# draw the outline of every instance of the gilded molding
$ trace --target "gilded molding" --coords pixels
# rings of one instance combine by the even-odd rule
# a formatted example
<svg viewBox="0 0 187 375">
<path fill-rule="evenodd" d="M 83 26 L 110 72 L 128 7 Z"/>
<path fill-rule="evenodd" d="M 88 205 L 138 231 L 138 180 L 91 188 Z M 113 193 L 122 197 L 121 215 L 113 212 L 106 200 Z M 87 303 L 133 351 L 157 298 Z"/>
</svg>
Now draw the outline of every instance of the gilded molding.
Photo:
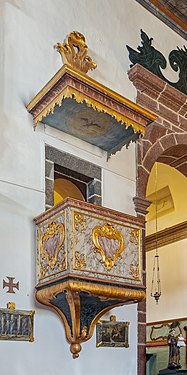
<svg viewBox="0 0 187 375">
<path fill-rule="evenodd" d="M 102 258 L 102 261 L 107 269 L 107 270 L 111 270 L 116 263 L 118 257 L 120 256 L 124 249 L 124 240 L 122 234 L 117 230 L 113 227 L 111 223 L 108 223 L 102 226 L 97 226 L 93 229 L 92 234 L 92 239 L 95 246 L 95 252 L 101 253 L 100 254 Z M 107 241 L 106 245 L 103 241 Z M 109 240 L 110 241 L 110 245 L 112 246 L 109 246 Z M 118 243 L 119 244 L 114 243 L 114 241 Z M 110 240 L 114 240 L 113 242 Z"/>
<path fill-rule="evenodd" d="M 36 293 L 36 299 L 41 303 L 53 308 L 60 316 L 64 324 L 67 340 L 70 344 L 70 350 L 74 358 L 78 357 L 81 350 L 81 343 L 88 341 L 92 337 L 96 323 L 97 323 L 101 316 L 115 307 L 123 305 L 127 303 L 139 302 L 145 299 L 145 290 L 136 290 L 111 286 L 103 285 L 95 283 L 81 282 L 72 280 L 68 280 L 55 285 L 40 289 L 37 288 Z M 87 296 L 88 301 L 86 305 L 89 307 L 89 300 L 100 301 L 102 307 L 98 311 L 91 321 L 89 326 L 85 325 L 81 327 L 80 315 L 81 303 L 81 294 Z M 53 304 L 58 298 L 58 294 L 62 295 L 63 292 L 69 307 L 69 312 L 72 319 L 68 318 L 62 307 Z M 70 327 L 70 319 L 72 323 Z M 104 304 L 106 300 L 107 305 Z"/>
<path fill-rule="evenodd" d="M 142 283 L 141 258 L 141 229 L 144 225 L 144 221 L 138 218 L 127 215 L 99 206 L 68 198 L 35 219 L 38 236 L 38 246 L 37 250 L 39 275 L 37 278 L 36 297 L 38 301 L 54 309 L 61 317 L 64 324 L 67 338 L 73 358 L 77 358 L 81 349 L 81 343 L 87 341 L 92 336 L 95 325 L 104 313 L 108 312 L 111 308 L 131 303 L 137 303 L 145 298 L 145 289 Z M 44 269 L 42 274 L 42 266 Z"/>
<path fill-rule="evenodd" d="M 76 70 L 65 64 L 49 82 L 44 87 L 31 101 L 27 106 L 28 112 L 32 114 L 34 122 L 34 127 L 47 116 L 54 111 L 56 105 L 60 107 L 65 99 L 69 98 L 76 101 L 78 103 L 84 103 L 88 106 L 99 112 L 103 112 L 113 117 L 116 121 L 126 125 L 126 127 L 132 126 L 135 131 L 144 134 L 145 130 L 145 126 L 155 120 L 157 116 L 124 97 L 106 87 L 83 73 Z"/>
<path fill-rule="evenodd" d="M 72 87 L 68 86 L 70 87 L 65 87 L 63 91 L 56 97 L 52 100 L 50 104 L 39 113 L 34 119 L 34 128 L 36 128 L 37 124 L 40 122 L 51 113 L 53 113 L 57 104 L 60 108 L 61 107 L 63 100 L 69 98 L 76 101 L 78 104 L 85 103 L 88 107 L 92 107 L 92 109 L 96 111 L 105 113 L 109 115 L 113 118 L 118 122 L 125 125 L 127 128 L 131 126 L 135 132 L 140 132 L 143 136 L 145 133 L 145 127 L 136 121 L 132 118 L 129 118 L 116 110 L 113 109 L 95 99 L 88 96 Z M 154 119 L 157 117 L 155 115 Z"/>
<path fill-rule="evenodd" d="M 116 211 L 102 206 L 94 205 L 88 202 L 80 201 L 76 199 L 68 197 L 61 202 L 34 218 L 35 224 L 43 227 L 43 223 L 46 219 L 50 221 L 51 216 L 59 214 L 54 218 L 60 217 L 65 209 L 69 207 L 75 209 L 79 210 L 83 210 L 87 212 L 92 214 L 96 214 L 102 216 L 107 216 L 109 220 L 113 220 L 120 221 L 125 224 L 132 226 L 135 225 L 144 228 L 145 222 L 145 220 L 141 218 L 127 214 Z M 78 213 L 79 214 L 80 213 L 76 211 L 76 213 Z M 150 201 L 149 204 L 151 203 Z"/>
<path fill-rule="evenodd" d="M 72 67 L 84 73 L 88 73 L 88 70 L 92 70 L 96 68 L 97 64 L 92 60 L 90 56 L 87 55 L 88 49 L 85 39 L 84 35 L 76 31 L 72 31 L 68 36 L 67 35 L 66 42 L 62 44 L 58 42 L 55 46 L 55 47 L 60 54 L 64 63 L 64 64 L 68 64 Z"/>
<path fill-rule="evenodd" d="M 39 121 L 53 128 L 57 129 L 98 147 L 107 152 L 107 157 L 121 150 L 124 145 L 128 148 L 130 142 L 136 142 L 139 137 L 144 135 L 145 131 L 145 127 L 157 118 L 157 116 L 104 86 L 85 74 L 88 68 L 95 66 L 91 59 L 87 56 L 87 48 L 84 37 L 73 32 L 66 43 L 64 45 L 58 44 L 56 46 L 63 56 L 66 63 L 57 73 L 30 102 L 27 106 L 27 110 L 33 117 L 35 129 Z"/>
<path fill-rule="evenodd" d="M 49 286 L 46 285 L 46 288 L 40 289 L 40 283 L 36 287 L 38 295 L 43 297 L 42 298 L 45 303 L 52 299 L 60 290 L 69 289 L 73 292 L 78 292 L 83 291 L 91 294 L 96 296 L 99 295 L 102 297 L 113 299 L 116 298 L 122 300 L 131 300 L 135 303 L 145 298 L 145 291 L 140 289 L 134 289 L 130 288 L 111 285 L 101 284 L 96 282 L 86 282 L 70 279 L 67 281 L 62 281 L 55 285 Z M 40 303 L 39 299 L 38 300 Z"/>
</svg>

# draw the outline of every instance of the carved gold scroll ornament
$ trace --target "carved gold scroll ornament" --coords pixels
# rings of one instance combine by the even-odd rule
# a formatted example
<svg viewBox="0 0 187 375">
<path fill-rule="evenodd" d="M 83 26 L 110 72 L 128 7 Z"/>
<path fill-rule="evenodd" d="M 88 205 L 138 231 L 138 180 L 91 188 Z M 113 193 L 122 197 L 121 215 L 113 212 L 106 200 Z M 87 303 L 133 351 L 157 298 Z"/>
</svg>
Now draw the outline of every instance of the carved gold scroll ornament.
<svg viewBox="0 0 187 375">
<path fill-rule="evenodd" d="M 116 263 L 117 259 L 122 253 L 124 249 L 124 240 L 122 235 L 120 231 L 115 229 L 110 223 L 108 223 L 102 226 L 97 226 L 93 229 L 92 234 L 92 239 L 95 246 L 95 252 L 97 252 L 101 255 L 102 259 L 102 261 L 107 269 L 107 270 L 111 270 Z"/>
<path fill-rule="evenodd" d="M 84 35 L 76 31 L 72 31 L 68 36 L 67 35 L 66 42 L 62 44 L 58 42 L 55 46 L 55 47 L 61 55 L 62 59 L 65 62 L 63 63 L 69 65 L 72 67 L 84 73 L 88 73 L 88 70 L 92 70 L 96 68 L 97 64 L 93 61 L 91 57 L 87 55 L 88 51 L 88 47 L 87 47 Z"/>
<path fill-rule="evenodd" d="M 140 269 L 139 264 L 134 264 L 136 265 L 130 264 L 130 273 L 132 276 L 134 280 L 139 280 L 140 278 Z"/>
<path fill-rule="evenodd" d="M 62 245 L 64 241 L 65 235 L 64 225 L 60 223 L 56 223 L 52 222 L 53 223 L 50 223 L 47 229 L 42 235 L 40 239 L 40 244 L 39 242 L 40 250 L 42 255 L 42 259 L 46 259 L 47 263 L 48 266 L 53 270 L 58 260 L 58 255 L 61 249 Z"/>
</svg>

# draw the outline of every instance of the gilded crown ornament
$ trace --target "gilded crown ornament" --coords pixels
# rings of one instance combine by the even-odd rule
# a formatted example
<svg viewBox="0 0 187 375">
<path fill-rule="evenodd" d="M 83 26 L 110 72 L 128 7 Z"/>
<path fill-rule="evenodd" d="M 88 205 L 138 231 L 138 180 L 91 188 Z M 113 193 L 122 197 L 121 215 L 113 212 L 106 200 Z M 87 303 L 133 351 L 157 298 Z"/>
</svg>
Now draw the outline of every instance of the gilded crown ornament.
<svg viewBox="0 0 187 375">
<path fill-rule="evenodd" d="M 65 43 L 61 44 L 62 43 L 58 43 L 54 46 L 60 54 L 64 63 L 80 71 L 87 74 L 88 70 L 92 70 L 96 68 L 97 64 L 93 61 L 91 57 L 87 55 L 88 49 L 85 39 L 84 35 L 76 31 L 72 31 L 67 37 Z"/>
<path fill-rule="evenodd" d="M 98 147 L 107 152 L 107 159 L 121 149 L 125 144 L 127 149 L 131 142 L 135 142 L 140 136 L 144 134 L 146 125 L 155 120 L 156 116 L 103 85 L 87 75 L 88 70 L 92 70 L 96 68 L 96 64 L 88 54 L 88 48 L 84 37 L 80 32 L 73 31 L 67 37 L 63 44 L 58 43 L 54 46 L 61 55 L 64 64 L 52 78 L 31 101 L 27 106 L 27 110 L 33 117 L 35 129 L 39 122 L 68 134 Z"/>
</svg>

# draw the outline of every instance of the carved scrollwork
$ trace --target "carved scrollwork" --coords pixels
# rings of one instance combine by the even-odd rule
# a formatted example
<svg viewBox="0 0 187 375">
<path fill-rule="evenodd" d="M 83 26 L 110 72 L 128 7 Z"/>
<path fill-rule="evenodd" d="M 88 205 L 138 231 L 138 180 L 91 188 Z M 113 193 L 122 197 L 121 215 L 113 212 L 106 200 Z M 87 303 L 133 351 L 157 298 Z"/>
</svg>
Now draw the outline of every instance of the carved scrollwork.
<svg viewBox="0 0 187 375">
<path fill-rule="evenodd" d="M 134 229 L 131 231 L 130 238 L 130 242 L 137 244 L 138 244 L 139 239 L 140 231 L 139 229 Z"/>
<path fill-rule="evenodd" d="M 48 266 L 53 270 L 58 260 L 58 255 L 61 249 L 62 245 L 64 241 L 65 235 L 64 225 L 60 223 L 56 223 L 52 222 L 48 226 L 47 230 L 43 233 L 40 239 L 40 244 L 39 244 L 42 257 L 42 259 L 46 259 L 46 267 L 39 267 L 41 268 L 40 272 L 42 277 L 46 274 L 46 269 Z"/>
<path fill-rule="evenodd" d="M 161 52 L 155 49 L 152 45 L 153 38 L 149 38 L 147 34 L 141 29 L 141 37 L 142 41 L 141 42 L 142 46 L 137 47 L 138 52 L 133 49 L 127 45 L 127 48 L 129 52 L 129 58 L 132 63 L 131 67 L 137 63 L 141 65 L 153 73 L 172 86 L 187 95 L 187 49 L 185 46 L 182 48 L 177 47 L 177 49 L 170 52 L 169 57 L 169 62 L 171 67 L 175 72 L 179 72 L 179 78 L 178 82 L 171 82 L 165 78 L 162 73 L 161 69 L 165 69 L 167 66 L 167 62 L 165 58 Z"/>
<path fill-rule="evenodd" d="M 124 240 L 122 235 L 120 231 L 116 230 L 110 223 L 108 223 L 102 226 L 97 226 L 93 229 L 92 234 L 92 239 L 95 246 L 95 251 L 99 253 L 102 257 L 102 261 L 107 269 L 107 270 L 111 270 L 116 263 L 117 259 L 122 253 L 124 249 Z"/>
<path fill-rule="evenodd" d="M 81 227 L 83 231 L 86 227 L 86 221 L 84 217 L 82 217 L 84 216 L 78 213 L 74 213 L 74 222 L 75 228 L 77 231 L 79 227 Z"/>
<path fill-rule="evenodd" d="M 96 68 L 97 67 L 96 63 L 92 60 L 90 56 L 87 55 L 88 49 L 85 39 L 84 35 L 76 31 L 73 31 L 67 36 L 66 41 L 64 44 L 58 43 L 54 46 L 60 54 L 64 63 L 69 65 L 84 73 L 88 73 L 88 70 L 92 70 Z"/>
<path fill-rule="evenodd" d="M 84 254 L 80 254 L 77 250 L 75 253 L 75 269 L 81 270 L 82 268 L 86 266 L 86 255 Z"/>
<path fill-rule="evenodd" d="M 139 264 L 133 265 L 134 264 L 130 264 L 130 273 L 132 276 L 134 280 L 138 280 L 140 279 L 140 275 Z"/>
</svg>

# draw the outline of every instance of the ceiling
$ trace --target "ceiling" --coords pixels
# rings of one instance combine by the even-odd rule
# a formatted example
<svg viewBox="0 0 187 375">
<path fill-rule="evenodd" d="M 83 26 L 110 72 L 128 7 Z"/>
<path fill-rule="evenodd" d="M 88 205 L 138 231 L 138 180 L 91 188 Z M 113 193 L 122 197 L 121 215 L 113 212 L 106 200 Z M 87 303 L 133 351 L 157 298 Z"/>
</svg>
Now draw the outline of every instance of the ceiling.
<svg viewBox="0 0 187 375">
<path fill-rule="evenodd" d="M 187 40 L 187 0 L 135 0 L 139 3 L 160 19 L 185 39 Z"/>
</svg>

